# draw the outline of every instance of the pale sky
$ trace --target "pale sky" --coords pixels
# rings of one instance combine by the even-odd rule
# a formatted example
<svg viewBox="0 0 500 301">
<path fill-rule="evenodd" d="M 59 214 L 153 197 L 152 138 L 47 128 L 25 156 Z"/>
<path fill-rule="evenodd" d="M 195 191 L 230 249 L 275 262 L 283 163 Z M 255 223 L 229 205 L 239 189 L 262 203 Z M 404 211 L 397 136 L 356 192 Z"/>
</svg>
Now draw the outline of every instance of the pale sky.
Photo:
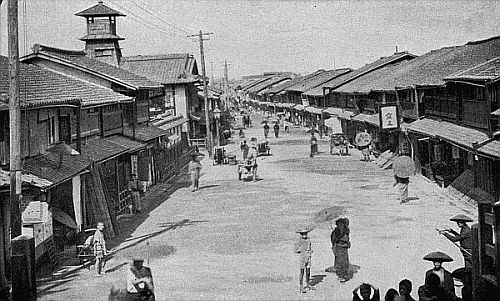
<svg viewBox="0 0 500 301">
<path fill-rule="evenodd" d="M 121 43 L 124 55 L 171 53 L 193 53 L 199 62 L 199 47 L 196 39 L 188 38 L 187 34 L 195 34 L 200 30 L 214 33 L 205 43 L 207 71 L 209 77 L 213 71 L 215 77 L 221 77 L 223 60 L 230 62 L 229 74 L 230 78 L 270 71 L 289 71 L 306 73 L 321 69 L 345 67 L 357 68 L 382 56 L 392 55 L 397 45 L 399 51 L 407 50 L 417 55 L 443 47 L 463 44 L 469 41 L 478 40 L 500 35 L 500 1 L 494 0 L 471 1 L 445 0 L 390 1 L 362 0 L 345 1 L 255 0 L 104 0 L 104 4 L 127 15 L 117 19 L 117 34 L 125 38 Z M 85 34 L 85 19 L 73 14 L 97 4 L 98 0 L 19 0 L 20 26 L 20 52 L 30 51 L 32 44 L 37 43 L 69 49 L 82 50 L 85 44 L 77 39 Z M 6 9 L 7 1 L 3 1 L 0 24 L 2 33 L 0 44 L 2 53 L 6 54 Z M 28 39 L 23 38 L 26 30 Z"/>
</svg>

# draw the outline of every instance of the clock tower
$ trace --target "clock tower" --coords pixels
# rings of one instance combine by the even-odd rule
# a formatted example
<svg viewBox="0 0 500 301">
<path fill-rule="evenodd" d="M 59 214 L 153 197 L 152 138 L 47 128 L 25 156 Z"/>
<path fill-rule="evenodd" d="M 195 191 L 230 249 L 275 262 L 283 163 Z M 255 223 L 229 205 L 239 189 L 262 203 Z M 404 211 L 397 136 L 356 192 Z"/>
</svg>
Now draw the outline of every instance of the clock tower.
<svg viewBox="0 0 500 301">
<path fill-rule="evenodd" d="M 125 15 L 104 5 L 102 1 L 99 1 L 97 5 L 80 12 L 75 15 L 85 17 L 87 22 L 87 34 L 79 40 L 85 41 L 85 49 L 87 56 L 118 67 L 122 56 L 119 41 L 125 39 L 116 35 L 116 17 L 125 16 Z"/>
</svg>

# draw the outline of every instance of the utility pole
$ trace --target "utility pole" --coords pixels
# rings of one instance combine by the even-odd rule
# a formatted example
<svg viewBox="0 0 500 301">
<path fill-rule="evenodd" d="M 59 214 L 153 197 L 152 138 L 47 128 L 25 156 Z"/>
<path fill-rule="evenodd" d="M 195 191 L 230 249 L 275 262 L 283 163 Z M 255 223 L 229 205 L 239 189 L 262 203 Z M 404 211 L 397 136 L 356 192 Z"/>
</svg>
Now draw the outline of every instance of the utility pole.
<svg viewBox="0 0 500 301">
<path fill-rule="evenodd" d="M 229 97 L 229 91 L 228 74 L 228 66 L 230 66 L 230 63 L 229 65 L 226 59 L 224 62 L 224 87 L 224 110 L 227 110 L 227 101 Z"/>
<path fill-rule="evenodd" d="M 212 154 L 213 140 L 211 131 L 210 130 L 210 118 L 209 111 L 210 107 L 208 101 L 208 95 L 206 75 L 205 64 L 204 54 L 204 50 L 203 45 L 204 37 L 214 33 L 203 33 L 201 29 L 197 35 L 191 35 L 187 37 L 199 37 L 200 52 L 202 69 L 203 85 L 204 98 L 205 108 L 205 116 L 206 124 L 207 140 L 206 142 L 209 155 L 211 158 Z"/>
</svg>

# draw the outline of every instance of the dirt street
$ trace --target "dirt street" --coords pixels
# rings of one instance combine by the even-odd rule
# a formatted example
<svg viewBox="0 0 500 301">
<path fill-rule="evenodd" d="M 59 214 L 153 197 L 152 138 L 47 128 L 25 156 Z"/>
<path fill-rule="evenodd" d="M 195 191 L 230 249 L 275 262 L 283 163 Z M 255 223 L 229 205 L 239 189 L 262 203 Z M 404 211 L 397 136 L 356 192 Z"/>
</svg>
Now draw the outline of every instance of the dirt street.
<svg viewBox="0 0 500 301">
<path fill-rule="evenodd" d="M 269 138 L 272 156 L 258 157 L 260 181 L 238 181 L 236 166 L 228 165 L 214 166 L 208 156 L 204 160 L 199 192 L 190 192 L 187 176 L 170 190 L 159 193 L 152 210 L 138 222 L 123 223 L 121 227 L 138 226 L 116 249 L 114 256 L 106 265 L 107 273 L 104 277 L 93 277 L 94 270 L 81 269 L 44 283 L 40 288 L 41 294 L 40 300 L 107 300 L 109 287 L 125 287 L 125 273 L 130 256 L 140 254 L 149 260 L 156 286 L 157 300 L 352 300 L 352 290 L 362 282 L 368 282 L 381 289 L 382 298 L 389 287 L 396 287 L 401 279 L 408 278 L 413 282 L 415 298 L 418 286 L 423 284 L 425 271 L 433 265 L 421 258 L 431 251 L 443 251 L 455 258 L 453 262 L 443 265 L 450 271 L 463 265 L 463 259 L 458 248 L 437 233 L 435 228 L 457 228 L 447 219 L 460 212 L 476 219 L 474 207 L 451 200 L 441 188 L 419 176 L 412 177 L 409 188 L 411 202 L 400 205 L 397 199 L 392 170 L 382 170 L 374 164 L 360 161 L 361 154 L 353 149 L 350 156 L 331 156 L 326 140 L 320 140 L 318 157 L 309 158 L 309 137 L 302 128 L 293 128 L 291 133 L 283 133 L 281 138 Z M 352 247 L 348 250 L 351 263 L 358 270 L 348 282 L 340 282 L 335 274 L 324 271 L 334 263 L 329 238 L 331 230 L 328 224 L 322 224 L 310 233 L 313 251 L 311 273 L 315 290 L 299 294 L 298 273 L 298 256 L 291 251 L 298 236 L 294 231 L 299 224 L 307 222 L 318 210 L 338 205 L 350 221 Z M 248 141 L 252 135 L 263 139 L 262 129 L 256 125 L 245 133 Z M 240 157 L 239 139 L 235 137 L 235 143 L 227 147 Z"/>
</svg>

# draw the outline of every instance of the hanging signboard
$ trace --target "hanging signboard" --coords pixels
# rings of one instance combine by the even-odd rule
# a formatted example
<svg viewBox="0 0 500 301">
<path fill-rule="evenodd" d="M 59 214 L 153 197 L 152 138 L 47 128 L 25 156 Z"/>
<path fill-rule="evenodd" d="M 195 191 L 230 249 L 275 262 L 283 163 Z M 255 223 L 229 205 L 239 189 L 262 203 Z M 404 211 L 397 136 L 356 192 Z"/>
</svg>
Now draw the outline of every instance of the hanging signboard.
<svg viewBox="0 0 500 301">
<path fill-rule="evenodd" d="M 379 113 L 380 119 L 380 126 L 381 130 L 396 129 L 399 127 L 399 123 L 398 119 L 397 108 L 396 106 L 381 106 L 380 109 Z"/>
</svg>

